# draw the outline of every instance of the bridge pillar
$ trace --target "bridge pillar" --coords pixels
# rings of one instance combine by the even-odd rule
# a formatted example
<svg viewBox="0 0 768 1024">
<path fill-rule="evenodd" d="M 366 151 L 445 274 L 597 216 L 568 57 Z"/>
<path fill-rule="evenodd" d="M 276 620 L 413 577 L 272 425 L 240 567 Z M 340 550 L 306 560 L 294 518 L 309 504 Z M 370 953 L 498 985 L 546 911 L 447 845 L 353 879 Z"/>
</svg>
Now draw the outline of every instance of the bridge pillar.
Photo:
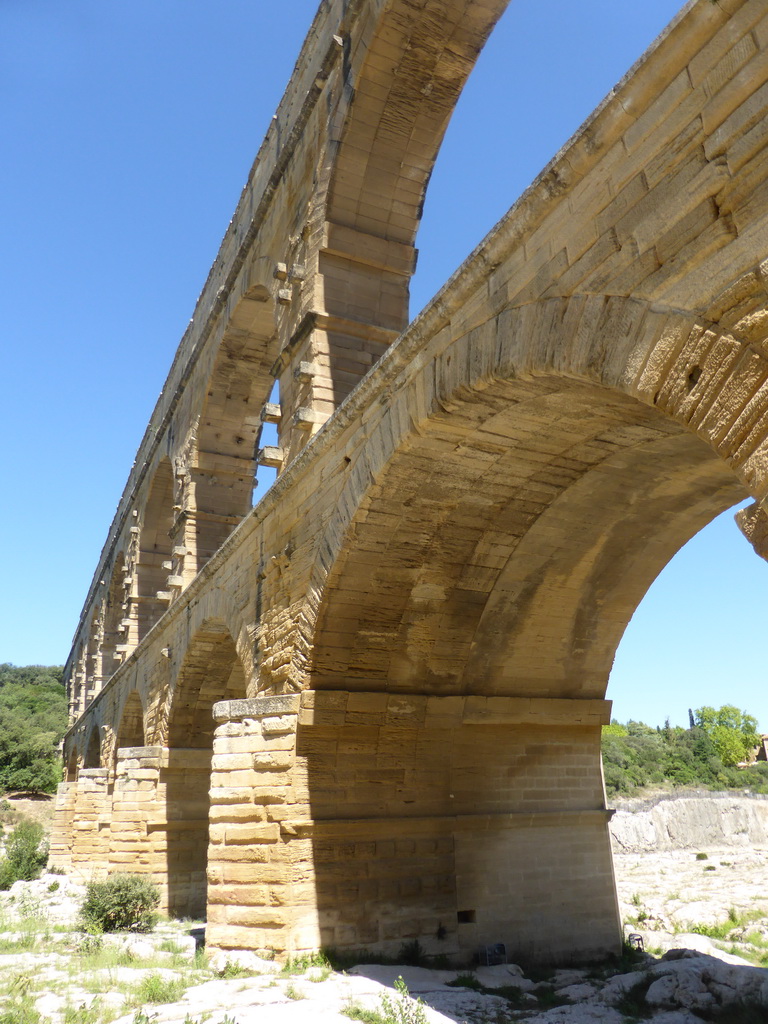
<svg viewBox="0 0 768 1024">
<path fill-rule="evenodd" d="M 79 874 L 89 879 L 101 877 L 106 873 L 109 850 L 111 800 L 109 790 L 108 770 L 102 768 L 80 769 L 77 781 L 63 782 L 58 788 L 50 841 L 50 865 Z"/>
<path fill-rule="evenodd" d="M 160 773 L 165 753 L 164 748 L 158 746 L 120 747 L 117 752 L 114 787 L 112 793 L 110 842 L 108 865 L 110 873 L 125 872 L 151 875 L 152 879 L 161 888 L 163 909 L 167 907 L 166 836 L 166 808 L 164 796 L 159 787 Z"/>
<path fill-rule="evenodd" d="M 282 417 L 279 429 L 279 446 L 287 463 L 330 416 L 400 334 L 408 322 L 409 282 L 415 268 L 416 252 L 413 246 L 330 221 L 315 226 L 311 234 L 306 268 L 302 268 L 300 316 L 291 318 L 290 333 L 273 370 L 279 382 Z"/>
<path fill-rule="evenodd" d="M 619 949 L 620 934 L 599 755 L 600 726 L 610 713 L 606 701 L 462 697 L 310 690 L 299 695 L 217 703 L 213 708 L 217 724 L 212 765 L 207 940 L 212 947 L 299 952 L 325 946 L 374 949 L 396 955 L 403 945 L 417 941 L 428 955 L 467 960 L 482 946 L 503 941 L 512 954 L 540 961 L 588 960 Z"/>
<path fill-rule="evenodd" d="M 620 948 L 620 934 L 600 761 L 600 724 L 608 719 L 610 704 L 600 700 L 567 700 L 326 691 L 305 691 L 301 696 L 295 763 L 306 776 L 310 817 L 294 824 L 296 835 L 309 841 L 304 870 L 314 881 L 318 929 L 322 944 L 340 948 L 369 947 L 397 956 L 403 946 L 417 941 L 428 955 L 467 960 L 482 946 L 504 941 L 511 955 L 542 962 L 595 959 Z"/>
<path fill-rule="evenodd" d="M 299 705 L 299 695 L 218 702 L 212 712 L 217 723 L 211 778 L 210 844 L 208 854 L 208 906 L 206 942 L 209 948 L 291 952 L 301 949 L 316 949 L 320 945 L 311 862 L 311 844 L 299 836 L 299 825 L 308 819 L 306 780 L 294 753 Z"/>
</svg>

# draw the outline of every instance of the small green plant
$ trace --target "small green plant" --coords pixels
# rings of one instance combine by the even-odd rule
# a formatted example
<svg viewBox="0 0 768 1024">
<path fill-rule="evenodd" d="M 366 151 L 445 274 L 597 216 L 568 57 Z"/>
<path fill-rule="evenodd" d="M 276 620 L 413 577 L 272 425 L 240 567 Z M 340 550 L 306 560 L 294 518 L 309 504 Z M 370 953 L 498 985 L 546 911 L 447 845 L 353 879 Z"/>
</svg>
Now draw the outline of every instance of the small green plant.
<svg viewBox="0 0 768 1024">
<path fill-rule="evenodd" d="M 428 1024 L 424 1008 L 424 1004 L 421 999 L 413 1000 L 401 975 L 394 983 L 396 997 L 392 997 L 385 993 L 380 997 L 381 1011 L 384 1018 L 385 1024 Z"/>
<path fill-rule="evenodd" d="M 698 861 L 703 861 L 708 860 L 708 856 L 705 852 L 699 852 L 695 854 L 695 859 Z"/>
<path fill-rule="evenodd" d="M 145 932 L 152 930 L 157 920 L 155 910 L 160 900 L 160 892 L 150 879 L 143 875 L 116 874 L 101 882 L 88 883 L 85 899 L 81 907 L 81 916 L 87 929 L 94 931 L 112 931 L 127 930 Z"/>
<path fill-rule="evenodd" d="M 59 890 L 60 884 L 57 880 L 48 885 L 47 890 L 49 893 L 53 893 Z"/>
<path fill-rule="evenodd" d="M 296 988 L 293 983 L 289 983 L 286 987 L 285 992 L 287 997 L 292 1000 L 297 1001 L 306 998 L 303 992 Z"/>
<path fill-rule="evenodd" d="M 76 1007 L 70 1006 L 64 1007 L 63 1024 L 95 1024 L 99 1017 L 99 1011 L 94 1002 L 89 1007 L 84 1003 Z"/>
<path fill-rule="evenodd" d="M 350 1003 L 340 1011 L 353 1020 L 364 1022 L 364 1024 L 428 1024 L 424 1008 L 424 1004 L 421 999 L 413 1000 L 402 977 L 395 981 L 396 998 L 386 993 L 380 997 L 380 1009 L 369 1010 L 362 1007 L 357 1003 Z"/>
<path fill-rule="evenodd" d="M 714 865 L 706 865 L 703 870 L 706 872 L 712 872 L 716 871 L 716 866 Z"/>
<path fill-rule="evenodd" d="M 25 818 L 16 826 L 7 839 L 5 856 L 0 863 L 0 889 L 7 890 L 16 880 L 32 880 L 39 877 L 48 859 L 48 844 L 44 840 L 44 834 L 42 824 Z"/>
<path fill-rule="evenodd" d="M 157 1020 L 157 1014 L 147 1014 L 141 1007 L 135 1011 L 132 1024 L 154 1024 Z"/>
<path fill-rule="evenodd" d="M 410 966 L 423 967 L 428 966 L 428 955 L 417 938 L 404 943 L 400 948 L 398 955 L 397 962 Z"/>
<path fill-rule="evenodd" d="M 253 974 L 253 972 L 232 961 L 226 961 L 223 967 L 217 972 L 217 976 L 223 979 L 228 980 L 249 976 Z"/>
</svg>

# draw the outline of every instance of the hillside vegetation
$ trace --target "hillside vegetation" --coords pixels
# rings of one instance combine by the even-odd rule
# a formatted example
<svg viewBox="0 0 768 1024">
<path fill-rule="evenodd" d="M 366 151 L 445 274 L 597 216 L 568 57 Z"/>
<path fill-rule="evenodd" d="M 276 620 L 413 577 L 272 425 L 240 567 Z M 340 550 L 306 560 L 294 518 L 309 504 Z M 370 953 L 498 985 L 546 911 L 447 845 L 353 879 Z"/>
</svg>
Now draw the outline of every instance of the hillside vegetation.
<svg viewBox="0 0 768 1024">
<path fill-rule="evenodd" d="M 33 666 L 19 667 L 7 664 L 0 664 L 0 792 L 19 790 L 49 793 L 54 792 L 61 779 L 61 759 L 58 747 L 67 727 L 67 698 L 61 681 L 63 668 L 59 666 Z"/>
<path fill-rule="evenodd" d="M 642 722 L 630 721 L 625 724 L 615 722 L 603 728 L 602 750 L 607 795 L 631 794 L 644 787 L 668 785 L 672 787 L 695 786 L 716 790 L 737 789 L 768 794 L 768 762 L 757 762 L 743 768 L 758 740 L 756 718 L 728 704 L 718 709 L 703 707 L 694 712 L 691 728 L 671 727 L 668 722 L 662 727 L 651 727 Z"/>
</svg>

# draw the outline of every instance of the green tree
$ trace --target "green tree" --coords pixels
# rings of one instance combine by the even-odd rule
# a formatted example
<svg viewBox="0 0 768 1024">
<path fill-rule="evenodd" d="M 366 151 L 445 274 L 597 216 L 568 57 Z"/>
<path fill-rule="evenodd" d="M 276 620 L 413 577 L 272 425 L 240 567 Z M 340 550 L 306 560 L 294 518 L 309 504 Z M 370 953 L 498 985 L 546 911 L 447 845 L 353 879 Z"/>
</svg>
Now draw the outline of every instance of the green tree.
<svg viewBox="0 0 768 1024">
<path fill-rule="evenodd" d="M 61 778 L 61 766 L 58 745 L 67 727 L 67 706 L 65 690 L 61 682 L 62 669 L 58 667 L 31 666 L 19 667 L 4 663 L 0 667 L 0 791 L 20 789 L 42 792 L 53 792 Z"/>
<path fill-rule="evenodd" d="M 754 717 L 732 705 L 725 705 L 717 709 L 707 706 L 696 709 L 693 716 L 697 726 L 709 736 L 724 767 L 733 767 L 747 760 L 752 749 L 758 744 L 757 721 Z"/>
</svg>

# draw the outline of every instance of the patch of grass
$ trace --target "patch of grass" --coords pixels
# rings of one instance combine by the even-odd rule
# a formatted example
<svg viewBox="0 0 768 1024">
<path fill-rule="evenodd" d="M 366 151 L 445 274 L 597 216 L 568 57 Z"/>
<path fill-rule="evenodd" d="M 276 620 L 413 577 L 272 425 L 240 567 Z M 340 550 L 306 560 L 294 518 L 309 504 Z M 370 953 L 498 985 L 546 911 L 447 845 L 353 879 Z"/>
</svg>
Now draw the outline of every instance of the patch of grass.
<svg viewBox="0 0 768 1024">
<path fill-rule="evenodd" d="M 717 940 L 723 940 L 734 930 L 734 924 L 730 921 L 725 921 L 713 925 L 703 924 L 692 924 L 689 929 L 692 933 L 702 935 Z"/>
<path fill-rule="evenodd" d="M 695 859 L 698 861 L 703 861 L 708 860 L 708 856 L 705 852 L 699 852 L 695 854 Z"/>
<path fill-rule="evenodd" d="M 323 966 L 309 975 L 309 981 L 313 983 L 321 983 L 327 980 L 333 971 L 329 966 Z"/>
<path fill-rule="evenodd" d="M 252 970 L 242 966 L 235 962 L 227 961 L 221 969 L 217 973 L 217 977 L 227 980 L 253 976 L 255 972 Z"/>
<path fill-rule="evenodd" d="M 649 977 L 639 981 L 627 991 L 616 1005 L 616 1009 L 630 1022 L 645 1020 L 649 1010 L 645 997 L 653 979 Z"/>
<path fill-rule="evenodd" d="M 165 978 L 161 975 L 151 974 L 141 980 L 136 989 L 136 996 L 141 1003 L 150 1003 L 157 1004 L 175 1002 L 181 997 L 187 986 L 185 980 L 181 978 Z"/>
<path fill-rule="evenodd" d="M 29 951 L 37 945 L 37 937 L 33 932 L 22 933 L 22 934 L 15 938 L 0 938 L 0 953 L 9 953 Z"/>
<path fill-rule="evenodd" d="M 34 1006 L 32 999 L 27 997 L 14 1002 L 3 1009 L 0 1013 L 0 1024 L 39 1024 L 41 1016 Z"/>
<path fill-rule="evenodd" d="M 714 865 L 706 865 L 703 870 L 706 872 L 712 872 L 716 871 L 716 866 Z"/>
<path fill-rule="evenodd" d="M 352 1020 L 364 1022 L 362 1024 L 388 1024 L 378 1011 L 366 1009 L 361 1006 L 357 1003 L 350 1003 L 341 1008 L 340 1012 Z"/>
<path fill-rule="evenodd" d="M 456 978 L 446 983 L 449 987 L 462 987 L 478 991 L 483 991 L 484 987 L 474 974 L 464 974 L 456 976 Z"/>
<path fill-rule="evenodd" d="M 568 1005 L 573 1002 L 570 998 L 559 993 L 550 985 L 544 985 L 537 988 L 534 994 L 539 1002 L 539 1007 L 547 1009 L 564 1005 Z"/>
<path fill-rule="evenodd" d="M 384 954 L 364 948 L 349 950 L 338 950 L 333 947 L 324 947 L 319 953 L 336 972 L 342 972 L 356 965 L 373 964 L 393 965 L 397 963 L 395 959 Z"/>
<path fill-rule="evenodd" d="M 79 1007 L 69 1006 L 65 1007 L 63 1013 L 63 1024 L 97 1024 L 101 1017 L 101 1014 L 95 1002 L 88 1006 L 82 1003 Z"/>
<path fill-rule="evenodd" d="M 166 939 L 159 945 L 159 950 L 163 952 L 168 952 L 172 954 L 181 954 L 186 951 L 172 939 Z"/>
<path fill-rule="evenodd" d="M 305 994 L 295 987 L 293 983 L 289 983 L 286 987 L 285 991 L 286 995 L 289 999 L 297 1001 L 306 998 Z"/>
<path fill-rule="evenodd" d="M 18 974 L 9 981 L 7 993 L 9 997 L 9 1001 L 0 1013 L 0 1024 L 38 1024 L 42 1017 L 35 1008 L 31 993 L 34 988 L 33 980 L 30 974 Z"/>
<path fill-rule="evenodd" d="M 314 953 L 304 954 L 297 957 L 289 957 L 283 966 L 280 973 L 283 975 L 297 975 L 305 973 L 309 968 L 314 967 L 326 968 L 331 971 L 332 966 L 324 952 L 320 951 Z"/>
<path fill-rule="evenodd" d="M 523 991 L 517 986 L 509 985 L 491 988 L 482 984 L 473 973 L 459 975 L 445 984 L 452 987 L 461 987 L 506 999 L 512 1008 L 517 1009 L 523 1005 Z"/>
</svg>

